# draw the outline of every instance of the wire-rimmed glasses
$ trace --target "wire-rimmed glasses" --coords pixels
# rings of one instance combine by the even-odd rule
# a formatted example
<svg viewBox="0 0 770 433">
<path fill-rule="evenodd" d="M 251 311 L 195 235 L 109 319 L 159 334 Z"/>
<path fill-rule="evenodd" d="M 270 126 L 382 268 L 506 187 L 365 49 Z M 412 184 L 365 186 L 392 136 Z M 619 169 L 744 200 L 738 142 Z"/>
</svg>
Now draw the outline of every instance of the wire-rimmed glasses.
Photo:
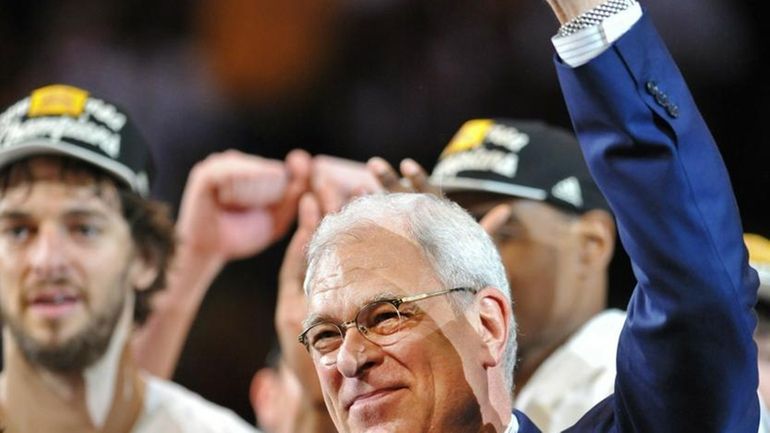
<svg viewBox="0 0 770 433">
<path fill-rule="evenodd" d="M 476 293 L 476 289 L 465 287 L 460 287 L 390 299 L 377 300 L 364 305 L 357 313 L 354 319 L 340 324 L 324 321 L 312 324 L 305 329 L 298 337 L 299 342 L 304 345 L 310 353 L 318 355 L 323 363 L 329 365 L 335 362 L 335 355 L 342 343 L 348 329 L 354 327 L 368 340 L 382 347 L 394 344 L 402 338 L 403 333 L 399 333 L 403 328 L 408 316 L 401 310 L 402 305 L 433 297 L 458 292 L 467 292 Z"/>
</svg>

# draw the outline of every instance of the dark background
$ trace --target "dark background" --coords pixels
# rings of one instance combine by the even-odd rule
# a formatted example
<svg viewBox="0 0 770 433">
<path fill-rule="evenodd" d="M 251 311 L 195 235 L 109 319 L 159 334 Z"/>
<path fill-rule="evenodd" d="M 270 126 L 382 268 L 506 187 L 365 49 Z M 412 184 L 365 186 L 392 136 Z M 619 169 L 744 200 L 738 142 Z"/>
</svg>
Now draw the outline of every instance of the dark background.
<svg viewBox="0 0 770 433">
<path fill-rule="evenodd" d="M 553 69 L 550 37 L 558 26 L 546 4 L 536 0 L 41 0 L 0 0 L 0 105 L 7 106 L 36 87 L 58 81 L 85 87 L 100 96 L 120 102 L 131 114 L 156 151 L 159 172 L 154 185 L 155 196 L 177 205 L 189 167 L 212 151 L 235 148 L 278 159 L 295 147 L 362 160 L 378 154 L 395 163 L 409 155 L 428 168 L 462 122 L 473 117 L 541 118 L 558 125 L 570 127 Z M 770 235 L 770 218 L 766 212 L 770 183 L 770 150 L 766 136 L 770 91 L 759 61 L 767 56 L 767 33 L 758 0 L 647 0 L 647 5 L 686 77 L 726 159 L 747 230 Z M 276 274 L 286 240 L 257 257 L 231 264 L 212 287 L 192 331 L 174 379 L 252 421 L 247 394 L 251 375 L 261 366 L 271 341 Z M 633 283 L 622 253 L 612 272 L 612 305 L 623 305 Z"/>
</svg>

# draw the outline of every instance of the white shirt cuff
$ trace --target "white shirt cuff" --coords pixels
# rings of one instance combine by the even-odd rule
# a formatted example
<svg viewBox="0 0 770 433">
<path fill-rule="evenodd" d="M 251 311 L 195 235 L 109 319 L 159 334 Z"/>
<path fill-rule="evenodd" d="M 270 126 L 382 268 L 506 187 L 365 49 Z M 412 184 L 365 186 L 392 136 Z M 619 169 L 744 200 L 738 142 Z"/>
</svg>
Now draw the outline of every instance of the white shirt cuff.
<svg viewBox="0 0 770 433">
<path fill-rule="evenodd" d="M 563 37 L 555 36 L 551 39 L 559 57 L 569 66 L 576 67 L 583 65 L 601 54 L 632 27 L 642 16 L 642 10 L 639 2 L 605 19 L 600 23 Z"/>
</svg>

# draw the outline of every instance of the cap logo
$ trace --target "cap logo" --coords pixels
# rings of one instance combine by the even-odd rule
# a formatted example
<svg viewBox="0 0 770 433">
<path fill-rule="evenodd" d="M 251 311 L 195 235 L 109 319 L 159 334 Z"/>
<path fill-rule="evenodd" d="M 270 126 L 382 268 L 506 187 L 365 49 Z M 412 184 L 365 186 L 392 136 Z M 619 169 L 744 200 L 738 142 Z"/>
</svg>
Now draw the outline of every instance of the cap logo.
<svg viewBox="0 0 770 433">
<path fill-rule="evenodd" d="M 53 84 L 32 91 L 25 97 L 0 113 L 0 167 L 5 167 L 22 159 L 48 154 L 59 155 L 88 163 L 113 175 L 140 195 L 146 197 L 149 192 L 149 177 L 143 168 L 151 168 L 150 149 L 130 122 L 127 115 L 112 103 L 93 97 L 89 91 L 65 84 Z M 123 145 L 130 145 L 130 153 L 123 155 Z"/>
<path fill-rule="evenodd" d="M 518 152 L 529 143 L 531 137 L 512 126 L 496 123 L 490 119 L 476 119 L 465 122 L 449 144 L 441 154 L 439 162 L 434 169 L 433 176 L 440 177 L 453 177 L 462 171 L 490 171 L 499 175 L 511 178 L 516 176 L 519 160 Z"/>
<path fill-rule="evenodd" d="M 89 93 L 81 89 L 75 87 L 63 85 L 51 85 L 35 90 L 30 97 L 30 105 L 27 113 L 29 117 L 66 115 L 74 117 L 78 117 L 83 113 Z"/>
<path fill-rule="evenodd" d="M 111 158 L 118 159 L 121 149 L 121 129 L 125 126 L 127 119 L 115 106 L 99 99 L 90 97 L 87 91 L 67 85 L 51 85 L 33 91 L 31 95 L 10 108 L 0 116 L 0 148 L 13 147 L 37 140 L 48 140 L 54 143 L 73 140 L 95 147 Z"/>
<path fill-rule="evenodd" d="M 551 192 L 552 196 L 571 204 L 578 208 L 582 208 L 583 202 L 582 193 L 579 181 L 576 177 L 572 176 L 560 181 L 552 187 Z"/>
<path fill-rule="evenodd" d="M 506 177 L 514 177 L 518 169 L 519 156 L 515 154 L 494 149 L 479 148 L 471 152 L 462 153 L 442 160 L 437 164 L 432 173 L 432 177 L 440 178 L 445 177 L 455 177 L 460 171 L 490 171 Z"/>
<path fill-rule="evenodd" d="M 512 152 L 517 153 L 527 145 L 529 144 L 530 140 L 529 135 L 520 131 L 514 127 L 501 124 L 495 124 L 490 129 L 486 137 L 486 140 L 491 143 L 505 148 Z"/>
<path fill-rule="evenodd" d="M 494 122 L 489 119 L 477 119 L 465 122 L 458 132 L 454 136 L 440 156 L 440 158 L 472 149 L 481 145 Z"/>
</svg>

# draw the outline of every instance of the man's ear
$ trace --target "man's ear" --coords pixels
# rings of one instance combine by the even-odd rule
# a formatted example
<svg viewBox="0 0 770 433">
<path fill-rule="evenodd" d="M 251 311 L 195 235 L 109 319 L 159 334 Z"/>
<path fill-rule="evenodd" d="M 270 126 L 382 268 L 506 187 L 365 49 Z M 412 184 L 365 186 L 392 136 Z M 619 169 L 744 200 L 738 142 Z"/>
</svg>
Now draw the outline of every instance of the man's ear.
<svg viewBox="0 0 770 433">
<path fill-rule="evenodd" d="M 155 281 L 159 274 L 158 264 L 156 260 L 151 260 L 146 258 L 138 254 L 133 260 L 133 262 L 129 271 L 129 276 L 132 286 L 135 290 L 142 291 L 148 289 Z"/>
<path fill-rule="evenodd" d="M 480 321 L 479 331 L 482 345 L 486 350 L 482 351 L 483 362 L 485 367 L 493 367 L 502 363 L 505 353 L 506 344 L 509 338 L 513 338 L 509 333 L 509 328 L 512 318 L 512 312 L 511 301 L 497 288 L 487 287 L 477 293 L 476 299 Z"/>
<path fill-rule="evenodd" d="M 612 258 L 615 244 L 615 226 L 613 218 L 607 211 L 596 209 L 581 215 L 577 223 L 577 228 L 579 232 L 582 252 L 581 257 L 585 264 L 595 268 L 605 268 L 609 263 Z"/>
<path fill-rule="evenodd" d="M 276 410 L 275 403 L 280 404 L 284 402 L 276 402 L 279 398 L 276 391 L 277 383 L 278 380 L 276 371 L 268 367 L 264 367 L 257 371 L 254 375 L 251 382 L 249 392 L 250 401 L 257 420 L 263 427 L 276 425 L 272 415 L 281 412 Z"/>
</svg>

